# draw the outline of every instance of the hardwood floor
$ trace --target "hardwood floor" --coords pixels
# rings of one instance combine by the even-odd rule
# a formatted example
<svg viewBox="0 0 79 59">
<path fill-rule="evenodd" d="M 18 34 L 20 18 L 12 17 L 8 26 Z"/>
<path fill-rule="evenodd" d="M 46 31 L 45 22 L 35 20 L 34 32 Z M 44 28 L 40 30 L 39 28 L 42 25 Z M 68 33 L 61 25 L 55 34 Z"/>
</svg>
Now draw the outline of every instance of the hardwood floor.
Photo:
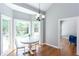
<svg viewBox="0 0 79 59">
<path fill-rule="evenodd" d="M 69 39 L 64 38 L 62 39 L 60 40 L 62 41 L 60 41 L 62 49 L 61 50 L 61 55 L 68 56 L 76 56 L 76 45 L 73 44 L 69 44 L 71 43 L 67 40 Z"/>
<path fill-rule="evenodd" d="M 56 56 L 60 55 L 60 49 L 54 48 L 47 45 L 44 45 L 40 47 L 37 53 L 39 57 L 40 56 Z"/>
<path fill-rule="evenodd" d="M 64 56 L 68 55 L 73 56 L 71 55 L 76 55 L 76 51 L 75 53 L 76 50 L 74 45 L 71 45 L 67 47 L 65 45 L 63 51 L 61 48 L 61 50 L 50 46 L 43 44 L 45 45 L 37 46 L 37 50 L 32 52 L 34 52 L 34 54 L 33 55 L 29 54 L 30 53 L 23 55 L 23 51 L 19 51 L 18 57 L 19 56 Z M 16 56 L 16 51 L 12 51 L 14 52 L 12 52 L 7 56 Z M 64 50 L 66 48 L 69 50 Z M 74 48 L 74 49 L 73 50 L 73 48 Z"/>
</svg>

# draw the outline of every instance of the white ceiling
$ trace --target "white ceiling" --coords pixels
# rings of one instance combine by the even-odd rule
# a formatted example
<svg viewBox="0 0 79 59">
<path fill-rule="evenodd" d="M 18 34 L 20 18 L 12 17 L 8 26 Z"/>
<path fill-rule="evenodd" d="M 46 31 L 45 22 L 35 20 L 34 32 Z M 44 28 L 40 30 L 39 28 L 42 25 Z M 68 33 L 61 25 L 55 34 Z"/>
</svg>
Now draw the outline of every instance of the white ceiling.
<svg viewBox="0 0 79 59">
<path fill-rule="evenodd" d="M 33 11 L 38 13 L 39 9 L 39 3 L 12 3 L 19 6 Z M 40 10 L 43 15 L 45 15 L 46 12 L 52 4 L 53 3 L 40 3 Z"/>
<path fill-rule="evenodd" d="M 48 10 L 48 8 L 53 4 L 51 3 L 40 3 L 40 10 L 44 11 Z M 26 3 L 29 5 L 37 9 L 39 9 L 39 3 Z"/>
</svg>

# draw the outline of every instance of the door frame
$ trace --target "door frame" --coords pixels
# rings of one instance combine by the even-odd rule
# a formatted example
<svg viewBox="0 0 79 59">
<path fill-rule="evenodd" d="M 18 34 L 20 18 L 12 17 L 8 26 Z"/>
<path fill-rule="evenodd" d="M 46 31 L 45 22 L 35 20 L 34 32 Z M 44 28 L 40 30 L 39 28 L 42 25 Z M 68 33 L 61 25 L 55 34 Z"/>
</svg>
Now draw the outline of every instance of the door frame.
<svg viewBox="0 0 79 59">
<path fill-rule="evenodd" d="M 61 38 L 61 34 L 62 30 L 61 29 L 62 25 L 62 21 L 73 20 L 75 20 L 76 18 L 76 22 L 77 24 L 77 20 L 78 18 L 79 20 L 79 16 L 75 16 L 77 17 L 71 17 L 58 19 L 58 45 L 61 50 L 62 48 L 60 42 Z M 78 37 L 78 36 L 77 35 L 77 37 Z"/>
<path fill-rule="evenodd" d="M 0 26 L 1 33 L 0 34 L 1 34 L 1 37 L 0 38 L 1 38 L 1 55 L 7 55 L 8 53 L 12 51 L 9 51 L 9 50 L 5 51 L 5 53 L 2 53 L 2 50 L 3 50 L 3 40 L 2 40 L 2 37 L 3 35 L 2 35 L 2 16 L 8 17 L 7 19 L 9 19 L 10 20 L 10 23 L 8 24 L 9 25 L 9 30 L 8 30 L 9 31 L 9 34 L 10 36 L 9 39 L 10 39 L 10 44 L 12 42 L 12 18 L 9 16 L 4 14 L 0 15 L 0 18 L 1 20 L 0 20 L 1 25 Z M 12 48 L 12 46 L 9 47 Z M 9 24 L 10 24 L 10 25 Z"/>
</svg>

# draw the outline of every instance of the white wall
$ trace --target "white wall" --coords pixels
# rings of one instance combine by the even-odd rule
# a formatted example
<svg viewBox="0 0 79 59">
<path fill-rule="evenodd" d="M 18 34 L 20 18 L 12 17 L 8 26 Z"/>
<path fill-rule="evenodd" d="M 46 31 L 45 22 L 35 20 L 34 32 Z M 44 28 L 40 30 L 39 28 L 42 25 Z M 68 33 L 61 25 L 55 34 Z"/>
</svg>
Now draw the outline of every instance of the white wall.
<svg viewBox="0 0 79 59">
<path fill-rule="evenodd" d="M 77 28 L 76 21 L 77 20 L 71 20 L 69 19 L 62 22 L 62 36 L 67 36 L 72 35 L 76 36 L 77 34 L 77 30 L 76 26 Z"/>
<path fill-rule="evenodd" d="M 77 55 L 79 55 L 79 19 L 78 17 L 77 24 Z"/>
<path fill-rule="evenodd" d="M 78 16 L 79 16 L 79 4 L 75 3 L 77 4 L 73 3 L 72 4 L 64 3 L 53 3 L 51 7 L 47 10 L 46 15 L 46 43 L 48 43 L 55 46 L 58 46 L 58 19 L 71 17 Z"/>
<path fill-rule="evenodd" d="M 1 23 L 0 25 L 0 56 L 1 54 Z M 0 24 L 1 22 L 1 15 L 0 17 Z"/>
<path fill-rule="evenodd" d="M 14 19 L 18 19 L 21 20 L 19 19 L 24 20 L 31 21 L 33 16 L 33 15 L 28 14 L 24 13 L 14 10 L 13 11 L 13 17 Z"/>
<path fill-rule="evenodd" d="M 12 13 L 13 15 L 13 13 L 12 9 L 11 9 L 3 4 L 0 4 L 0 13 L 3 14 L 7 15 L 8 16 L 13 17 Z"/>
</svg>

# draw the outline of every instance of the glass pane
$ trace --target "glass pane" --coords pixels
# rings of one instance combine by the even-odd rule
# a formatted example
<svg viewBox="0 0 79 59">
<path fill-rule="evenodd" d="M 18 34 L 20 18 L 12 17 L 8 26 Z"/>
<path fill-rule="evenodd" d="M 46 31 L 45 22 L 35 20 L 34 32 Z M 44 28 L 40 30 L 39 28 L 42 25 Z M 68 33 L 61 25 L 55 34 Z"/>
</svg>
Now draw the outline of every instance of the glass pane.
<svg viewBox="0 0 79 59">
<path fill-rule="evenodd" d="M 29 23 L 24 21 L 18 20 L 16 20 L 16 36 L 25 36 L 29 34 Z"/>
<path fill-rule="evenodd" d="M 38 21 L 32 21 L 32 39 L 36 40 L 40 40 L 40 22 Z"/>
<path fill-rule="evenodd" d="M 34 21 L 32 22 L 33 32 L 37 33 L 40 32 L 40 22 L 38 21 Z"/>
<path fill-rule="evenodd" d="M 39 31 L 38 26 L 38 24 L 34 24 L 34 32 L 38 32 Z"/>
<path fill-rule="evenodd" d="M 16 30 L 15 28 L 16 34 L 15 35 L 17 46 L 22 47 L 20 46 L 25 46 L 20 42 L 24 41 L 28 41 L 29 40 L 30 28 L 30 22 L 28 21 L 19 20 L 15 19 L 15 26 Z"/>
<path fill-rule="evenodd" d="M 4 53 L 9 50 L 10 46 L 10 25 L 9 27 L 10 23 L 10 20 L 7 16 L 3 15 L 1 17 L 2 22 L 1 23 L 2 27 L 1 25 L 2 29 L 2 35 L 1 33 L 2 37 L 1 35 L 2 39 L 2 46 L 1 44 L 2 48 L 2 53 Z"/>
</svg>

